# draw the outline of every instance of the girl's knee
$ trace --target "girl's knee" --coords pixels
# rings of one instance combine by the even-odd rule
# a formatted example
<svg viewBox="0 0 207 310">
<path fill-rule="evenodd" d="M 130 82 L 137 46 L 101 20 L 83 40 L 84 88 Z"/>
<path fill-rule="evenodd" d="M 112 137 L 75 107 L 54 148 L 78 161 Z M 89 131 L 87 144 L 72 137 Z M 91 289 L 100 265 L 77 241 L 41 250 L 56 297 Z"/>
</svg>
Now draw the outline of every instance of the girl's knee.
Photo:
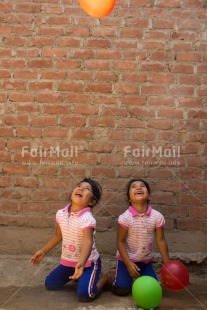
<svg viewBox="0 0 207 310">
<path fill-rule="evenodd" d="M 112 292 L 116 295 L 120 296 L 124 296 L 128 295 L 131 291 L 131 288 L 119 288 L 115 286 L 112 287 Z"/>
<path fill-rule="evenodd" d="M 62 285 L 60 285 L 57 283 L 55 283 L 52 281 L 51 280 L 49 277 L 50 276 L 46 277 L 45 282 L 45 286 L 47 290 L 60 290 L 62 289 Z"/>
<path fill-rule="evenodd" d="M 94 300 L 94 299 L 96 296 L 96 294 L 95 294 L 90 293 L 89 295 L 89 290 L 88 292 L 87 288 L 85 288 L 81 287 L 83 288 L 78 288 L 77 294 L 78 298 L 79 301 L 84 302 L 89 302 L 93 300 Z"/>
</svg>

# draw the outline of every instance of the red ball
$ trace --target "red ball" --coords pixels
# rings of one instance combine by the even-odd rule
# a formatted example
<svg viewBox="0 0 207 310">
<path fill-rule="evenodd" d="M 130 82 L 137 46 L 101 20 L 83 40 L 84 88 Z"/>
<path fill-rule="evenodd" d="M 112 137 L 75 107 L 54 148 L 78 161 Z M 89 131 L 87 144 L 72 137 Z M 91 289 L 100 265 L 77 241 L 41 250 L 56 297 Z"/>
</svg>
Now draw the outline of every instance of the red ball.
<svg viewBox="0 0 207 310">
<path fill-rule="evenodd" d="M 100 18 L 105 16 L 109 14 L 113 9 L 115 4 L 115 0 L 78 0 L 80 5 L 85 12 L 89 15 L 96 18 Z"/>
<path fill-rule="evenodd" d="M 171 260 L 164 264 L 161 269 L 160 274 L 161 283 L 167 288 L 171 290 L 175 290 L 176 291 L 184 289 L 189 283 L 189 273 L 187 269 L 181 262 L 177 261 L 173 261 Z"/>
</svg>

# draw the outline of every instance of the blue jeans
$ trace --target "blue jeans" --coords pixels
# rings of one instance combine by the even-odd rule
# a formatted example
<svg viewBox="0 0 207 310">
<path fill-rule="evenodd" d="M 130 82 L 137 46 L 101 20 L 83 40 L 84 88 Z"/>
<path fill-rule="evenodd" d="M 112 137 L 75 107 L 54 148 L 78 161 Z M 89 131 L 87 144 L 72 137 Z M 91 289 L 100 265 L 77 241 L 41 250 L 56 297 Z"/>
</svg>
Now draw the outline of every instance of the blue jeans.
<svg viewBox="0 0 207 310">
<path fill-rule="evenodd" d="M 97 261 L 93 262 L 91 266 L 84 269 L 82 276 L 78 279 L 78 285 L 77 294 L 79 298 L 85 298 L 89 300 L 95 298 L 98 292 L 97 283 L 100 277 L 101 271 L 101 260 L 99 257 Z M 70 281 L 69 276 L 73 276 L 75 269 L 74 267 L 69 267 L 62 265 L 60 265 L 56 268 L 46 277 L 45 281 L 45 285 L 48 290 L 61 290 L 65 284 L 66 284 Z"/>
<path fill-rule="evenodd" d="M 123 261 L 117 260 L 116 271 L 116 273 L 112 289 L 117 292 L 119 290 L 125 290 L 127 294 L 131 289 L 133 282 L 133 280 L 131 276 L 130 276 L 126 266 Z M 141 262 L 137 262 L 135 263 L 140 269 L 139 273 L 141 277 L 142 276 L 150 276 L 158 280 L 154 270 L 151 263 L 146 264 Z"/>
</svg>

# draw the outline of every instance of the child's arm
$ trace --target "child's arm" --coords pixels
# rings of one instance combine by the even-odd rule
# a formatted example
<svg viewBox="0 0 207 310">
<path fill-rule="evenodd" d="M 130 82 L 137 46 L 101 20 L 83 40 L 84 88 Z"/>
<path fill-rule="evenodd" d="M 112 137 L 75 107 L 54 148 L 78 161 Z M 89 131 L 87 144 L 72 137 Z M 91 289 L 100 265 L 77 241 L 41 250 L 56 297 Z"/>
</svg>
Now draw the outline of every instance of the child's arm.
<svg viewBox="0 0 207 310">
<path fill-rule="evenodd" d="M 73 275 L 69 277 L 69 279 L 74 280 L 79 279 L 83 272 L 85 264 L 90 255 L 92 250 L 93 238 L 93 228 L 90 228 L 83 230 L 83 238 L 81 251 L 78 263 L 77 263 L 74 274 Z"/>
<path fill-rule="evenodd" d="M 56 225 L 56 230 L 54 235 L 50 238 L 48 242 L 30 258 L 30 263 L 33 265 L 39 265 L 39 264 L 46 254 L 60 242 L 61 242 L 62 238 L 62 235 L 61 230 L 59 224 Z"/>
<path fill-rule="evenodd" d="M 121 257 L 126 266 L 129 273 L 132 278 L 136 278 L 139 276 L 139 272 L 138 271 L 140 270 L 137 265 L 132 262 L 129 258 L 126 248 L 125 243 L 128 232 L 123 226 L 119 225 L 118 224 L 117 239 L 117 247 L 119 251 Z"/>
<path fill-rule="evenodd" d="M 162 258 L 163 262 L 164 263 L 165 263 L 170 260 L 169 255 L 166 239 L 165 241 L 164 231 L 162 227 L 161 229 L 156 229 L 155 231 L 155 235 L 157 246 Z"/>
</svg>

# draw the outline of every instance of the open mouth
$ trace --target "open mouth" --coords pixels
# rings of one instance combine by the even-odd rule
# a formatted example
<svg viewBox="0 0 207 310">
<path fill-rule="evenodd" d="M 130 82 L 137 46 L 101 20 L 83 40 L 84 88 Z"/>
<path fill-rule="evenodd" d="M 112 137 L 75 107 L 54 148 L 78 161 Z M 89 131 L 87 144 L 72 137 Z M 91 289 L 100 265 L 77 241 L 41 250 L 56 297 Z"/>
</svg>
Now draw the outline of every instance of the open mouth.
<svg viewBox="0 0 207 310">
<path fill-rule="evenodd" d="M 136 192 L 135 195 L 136 196 L 145 194 L 141 191 L 138 192 Z"/>
<path fill-rule="evenodd" d="M 79 193 L 76 193 L 75 196 L 82 197 L 83 197 L 83 195 Z"/>
</svg>

